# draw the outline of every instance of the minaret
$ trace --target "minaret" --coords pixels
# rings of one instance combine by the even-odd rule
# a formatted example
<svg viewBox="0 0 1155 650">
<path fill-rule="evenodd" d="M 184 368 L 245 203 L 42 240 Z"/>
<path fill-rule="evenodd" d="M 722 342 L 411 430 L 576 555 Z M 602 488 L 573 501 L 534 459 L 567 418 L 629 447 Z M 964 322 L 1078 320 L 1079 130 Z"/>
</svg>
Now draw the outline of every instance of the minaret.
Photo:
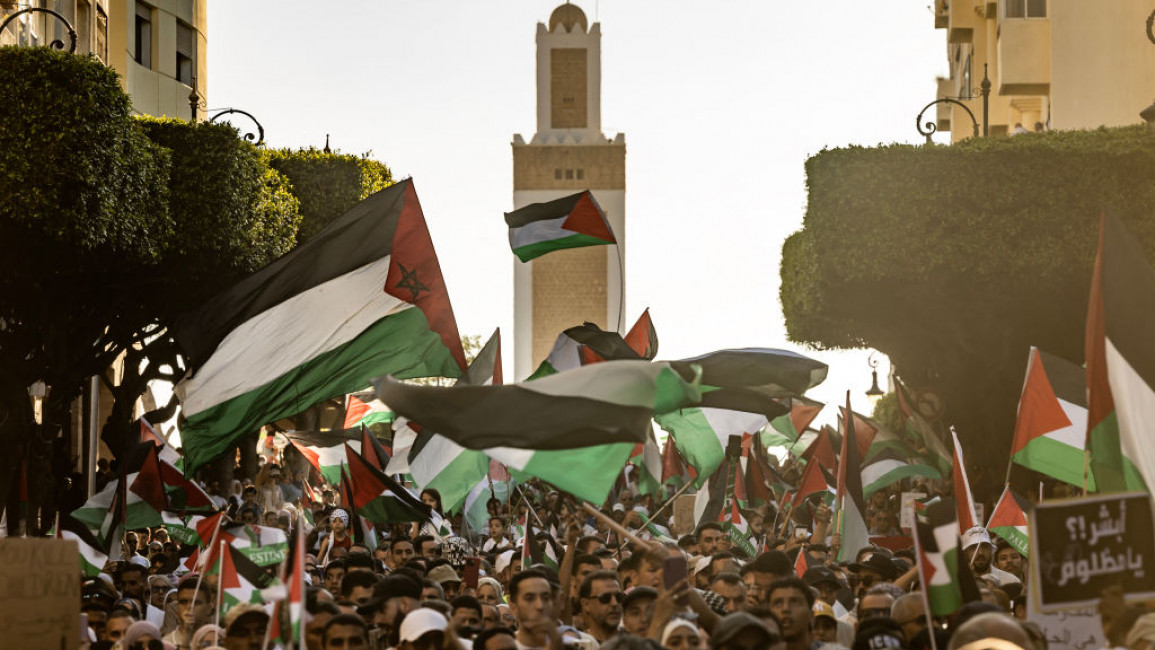
<svg viewBox="0 0 1155 650">
<path fill-rule="evenodd" d="M 548 354 L 557 336 L 565 329 L 588 320 L 607 330 L 620 330 L 630 324 L 620 322 L 619 312 L 624 302 L 622 278 L 625 255 L 625 134 L 619 133 L 611 140 L 601 132 L 601 91 L 600 23 L 589 25 L 583 10 L 568 2 L 554 9 L 547 24 L 537 24 L 537 131 L 528 145 L 519 133 L 513 136 L 513 209 L 590 189 L 609 220 L 619 245 L 556 251 L 526 263 L 514 259 L 514 341 L 515 373 L 518 380 L 527 377 Z"/>
</svg>

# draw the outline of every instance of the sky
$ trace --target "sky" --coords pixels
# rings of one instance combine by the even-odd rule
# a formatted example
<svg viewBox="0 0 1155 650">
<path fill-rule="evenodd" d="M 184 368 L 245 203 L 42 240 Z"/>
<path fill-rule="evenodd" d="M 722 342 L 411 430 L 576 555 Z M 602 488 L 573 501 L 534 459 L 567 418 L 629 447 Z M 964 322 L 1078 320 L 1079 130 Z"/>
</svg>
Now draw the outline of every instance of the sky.
<svg viewBox="0 0 1155 650">
<path fill-rule="evenodd" d="M 678 359 L 728 347 L 792 348 L 830 364 L 829 378 L 808 396 L 829 403 L 841 403 L 850 389 L 855 410 L 870 412 L 864 392 L 870 387 L 869 351 L 817 352 L 788 342 L 778 294 L 780 251 L 784 238 L 801 227 L 806 205 L 804 162 L 824 148 L 922 141 L 913 118 L 935 96 L 935 77 L 947 75 L 945 30 L 934 30 L 930 1 L 630 0 L 582 0 L 575 2 L 602 30 L 602 123 L 605 134 L 626 133 L 627 326 L 648 306 L 660 339 L 659 358 Z M 499 325 L 505 338 L 513 333 L 513 264 L 502 213 L 512 209 L 512 135 L 520 132 L 528 141 L 536 129 L 535 30 L 559 3 L 555 0 L 398 0 L 303 2 L 295 0 L 216 0 L 208 5 L 208 107 L 245 109 L 263 123 L 268 147 L 323 146 L 328 133 L 332 147 L 346 153 L 365 154 L 388 164 L 397 179 L 412 176 L 437 250 L 461 332 L 486 337 Z M 505 369 L 512 370 L 512 344 L 505 343 Z M 818 422 L 834 422 L 834 407 L 826 408 Z M 880 378 L 889 368 L 883 356 Z"/>
</svg>

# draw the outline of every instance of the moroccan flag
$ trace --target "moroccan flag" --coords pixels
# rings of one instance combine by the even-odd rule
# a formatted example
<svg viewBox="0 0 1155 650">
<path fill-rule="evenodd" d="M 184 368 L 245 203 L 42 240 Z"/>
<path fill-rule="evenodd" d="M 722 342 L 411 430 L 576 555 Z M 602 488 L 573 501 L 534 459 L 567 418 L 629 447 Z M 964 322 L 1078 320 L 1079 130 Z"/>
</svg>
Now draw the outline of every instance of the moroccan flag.
<svg viewBox="0 0 1155 650">
<path fill-rule="evenodd" d="M 389 424 L 396 418 L 393 412 L 370 391 L 361 392 L 347 395 L 343 429 L 352 429 L 362 426 L 369 426 L 373 424 Z"/>
<path fill-rule="evenodd" d="M 352 506 L 359 516 L 380 527 L 385 527 L 393 523 L 415 521 L 420 522 L 429 520 L 431 509 L 390 477 L 374 468 L 350 447 L 346 446 L 349 474 L 353 489 Z"/>
<path fill-rule="evenodd" d="M 802 397 L 786 398 L 790 411 L 786 414 L 774 418 L 770 423 L 770 427 L 764 430 L 762 434 L 762 445 L 767 446 L 787 446 L 797 441 L 800 436 L 810 425 L 824 407 L 822 403 Z"/>
<path fill-rule="evenodd" d="M 292 445 L 323 478 L 327 482 L 335 486 L 340 480 L 340 468 L 346 457 L 344 446 L 347 442 L 358 452 L 362 452 L 361 441 L 347 438 L 345 434 L 340 432 L 326 432 L 328 433 L 291 431 L 284 434 Z"/>
<path fill-rule="evenodd" d="M 267 423 L 298 413 L 323 400 L 364 388 L 373 377 L 389 374 L 399 377 L 457 376 L 466 365 L 458 330 L 432 241 L 411 180 L 404 181 L 370 196 L 333 221 L 309 241 L 221 293 L 174 325 L 173 334 L 193 369 L 175 388 L 182 405 L 182 439 L 189 469 L 195 469 L 224 452 L 237 439 Z"/>
<path fill-rule="evenodd" d="M 1085 344 L 1088 409 L 1086 448 L 1091 451 L 1090 465 L 1100 492 L 1143 490 L 1155 475 L 1155 446 L 1143 443 L 1147 437 L 1146 429 L 1155 411 L 1155 344 L 1149 337 L 1155 328 L 1155 273 L 1148 263 L 1141 247 L 1117 218 L 1104 214 L 1101 219 L 1100 241 L 1094 268 L 1087 322 Z"/>
<path fill-rule="evenodd" d="M 604 213 L 591 192 L 588 190 L 552 201 L 531 204 L 504 215 L 509 229 L 509 240 L 513 252 L 523 263 L 553 251 L 574 248 L 615 244 L 616 240 Z"/>
<path fill-rule="evenodd" d="M 264 602 L 261 591 L 278 583 L 278 580 L 252 561 L 237 549 L 226 542 L 218 542 L 220 549 L 217 554 L 217 560 L 209 573 L 219 573 L 218 589 L 221 618 L 233 607 L 242 603 L 255 603 L 259 604 Z"/>
<path fill-rule="evenodd" d="M 960 530 L 968 530 L 977 525 L 973 503 L 973 498 L 965 465 L 964 455 L 956 431 L 951 426 L 951 433 L 953 441 L 953 468 L 952 477 L 954 498 L 957 506 L 957 519 Z"/>
<path fill-rule="evenodd" d="M 527 381 L 533 380 L 600 361 L 621 360 L 634 360 L 644 358 L 618 333 L 603 330 L 595 324 L 588 322 L 568 328 L 560 334 L 547 357 L 530 376 Z"/>
<path fill-rule="evenodd" d="M 647 307 L 625 336 L 625 342 L 640 358 L 651 360 L 655 358 L 658 350 L 658 338 Z"/>
<path fill-rule="evenodd" d="M 763 414 L 713 408 L 687 408 L 656 416 L 655 420 L 659 426 L 670 434 L 667 445 L 671 440 L 683 458 L 697 472 L 699 485 L 722 464 L 730 437 L 759 432 L 769 422 Z"/>
<path fill-rule="evenodd" d="M 824 381 L 828 371 L 827 365 L 791 351 L 759 348 L 745 348 L 714 351 L 694 358 L 671 361 L 670 365 L 686 376 L 691 376 L 690 367 L 697 366 L 701 368 L 702 399 L 699 406 L 763 414 L 770 420 L 788 412 L 788 408 L 779 402 L 779 398 L 800 395 Z"/>
<path fill-rule="evenodd" d="M 86 577 L 95 577 L 99 575 L 108 561 L 108 556 L 104 551 L 100 542 L 85 525 L 66 514 L 61 514 L 58 519 L 57 525 L 50 534 L 58 539 L 70 539 L 76 541 L 78 546 L 81 573 Z"/>
<path fill-rule="evenodd" d="M 836 502 L 838 507 L 837 520 L 837 529 L 841 536 L 842 543 L 838 555 L 838 561 L 849 561 L 856 556 L 858 550 L 868 545 L 867 527 L 865 521 L 865 501 L 862 482 L 862 471 L 855 428 L 855 417 L 843 419 L 845 427 L 838 470 L 838 477 Z M 847 391 L 846 411 L 850 413 L 850 391 Z"/>
<path fill-rule="evenodd" d="M 960 564 L 965 563 L 965 556 L 959 544 L 959 525 L 956 519 L 953 506 L 946 501 L 928 506 L 926 523 L 917 518 L 915 539 L 918 558 L 918 568 L 924 596 L 933 616 L 947 616 L 957 611 L 964 604 L 960 572 Z"/>
<path fill-rule="evenodd" d="M 643 442 L 653 416 L 693 404 L 701 397 L 696 378 L 689 382 L 668 364 L 634 360 L 597 363 L 531 381 L 501 386 L 465 386 L 439 387 L 404 384 L 390 377 L 376 383 L 377 393 L 401 415 L 412 419 L 467 448 L 482 450 L 497 447 L 546 450 L 578 448 L 604 444 L 627 443 L 627 454 L 636 442 Z"/>
<path fill-rule="evenodd" d="M 1028 524 L 1026 512 L 1030 507 L 1027 501 L 1018 495 L 1007 486 L 993 510 L 987 525 L 988 530 L 1006 541 L 1024 557 L 1028 557 L 1029 543 Z"/>
<path fill-rule="evenodd" d="M 1026 376 L 1021 394 L 1011 451 L 1011 460 L 1017 464 L 1082 488 L 1084 482 L 1085 454 L 1084 448 L 1087 432 L 1086 371 L 1081 367 L 1031 346 L 1029 353 Z M 1093 475 L 1086 476 L 1088 490 L 1094 491 L 1096 487 Z"/>
</svg>

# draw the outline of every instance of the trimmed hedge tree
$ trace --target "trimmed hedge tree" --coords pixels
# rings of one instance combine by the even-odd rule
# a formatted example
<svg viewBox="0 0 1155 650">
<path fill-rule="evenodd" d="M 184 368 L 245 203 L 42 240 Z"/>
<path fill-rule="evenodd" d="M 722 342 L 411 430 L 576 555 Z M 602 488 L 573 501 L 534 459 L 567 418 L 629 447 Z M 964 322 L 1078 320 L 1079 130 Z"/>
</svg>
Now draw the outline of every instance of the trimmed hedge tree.
<svg viewBox="0 0 1155 650">
<path fill-rule="evenodd" d="M 1155 138 L 1140 126 L 1089 131 L 1040 133 L 997 139 L 973 139 L 951 146 L 890 146 L 825 150 L 806 161 L 809 202 L 802 228 L 783 243 L 780 297 L 790 339 L 822 349 L 874 347 L 892 358 L 901 377 L 916 390 L 934 389 L 945 399 L 945 422 L 956 424 L 975 462 L 985 468 L 988 487 L 1002 481 L 1030 345 L 1082 364 L 1083 332 L 1100 213 L 1106 209 L 1121 217 L 1155 260 Z"/>
</svg>

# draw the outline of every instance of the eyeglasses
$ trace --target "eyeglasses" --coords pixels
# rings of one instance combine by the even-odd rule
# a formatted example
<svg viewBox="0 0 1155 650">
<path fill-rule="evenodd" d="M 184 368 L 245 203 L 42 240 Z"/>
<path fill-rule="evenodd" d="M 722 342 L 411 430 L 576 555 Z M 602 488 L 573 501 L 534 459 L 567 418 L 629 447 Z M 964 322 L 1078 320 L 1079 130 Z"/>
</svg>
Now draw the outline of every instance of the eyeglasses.
<svg viewBox="0 0 1155 650">
<path fill-rule="evenodd" d="M 129 650 L 164 650 L 164 644 L 159 640 L 153 639 L 146 642 L 140 641 L 141 642 L 136 642 L 128 646 Z"/>
<path fill-rule="evenodd" d="M 618 591 L 613 591 L 609 592 L 605 592 L 595 597 L 598 602 L 602 604 L 608 604 L 612 601 L 620 603 L 624 601 L 624 596 L 622 592 Z"/>
<path fill-rule="evenodd" d="M 884 617 L 890 617 L 890 608 L 867 608 L 862 610 L 862 619 L 868 618 L 873 616 Z"/>
<path fill-rule="evenodd" d="M 872 576 L 863 576 L 857 578 L 857 583 L 861 586 L 867 588 L 871 587 L 876 581 L 876 578 Z"/>
</svg>

